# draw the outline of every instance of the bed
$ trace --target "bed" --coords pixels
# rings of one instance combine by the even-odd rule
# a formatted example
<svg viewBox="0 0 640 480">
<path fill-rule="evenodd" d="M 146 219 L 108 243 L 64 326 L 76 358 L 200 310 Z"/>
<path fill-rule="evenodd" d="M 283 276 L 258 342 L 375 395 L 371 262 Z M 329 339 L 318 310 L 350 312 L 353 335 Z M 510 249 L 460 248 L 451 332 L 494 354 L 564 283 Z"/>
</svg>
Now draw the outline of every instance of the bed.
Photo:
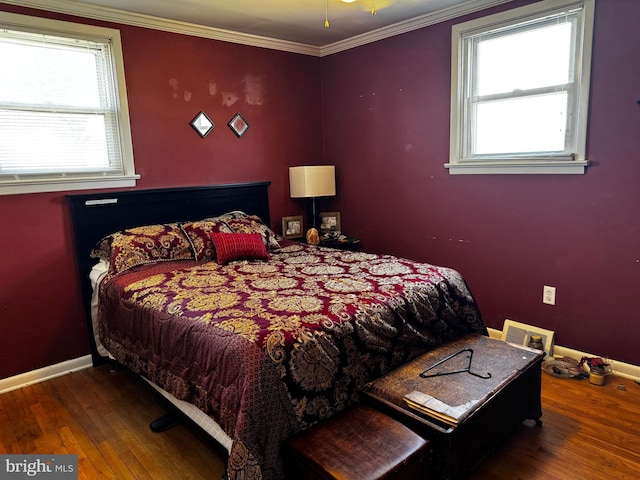
<svg viewBox="0 0 640 480">
<path fill-rule="evenodd" d="M 460 274 L 454 270 L 395 257 L 317 247 L 282 239 L 269 228 L 268 182 L 248 184 L 125 192 L 114 194 L 70 195 L 78 261 L 95 363 L 108 356 L 139 374 L 213 435 L 228 450 L 227 473 L 231 479 L 282 479 L 284 469 L 279 447 L 286 438 L 356 403 L 365 384 L 438 345 L 471 333 L 487 333 L 473 298 Z"/>
</svg>

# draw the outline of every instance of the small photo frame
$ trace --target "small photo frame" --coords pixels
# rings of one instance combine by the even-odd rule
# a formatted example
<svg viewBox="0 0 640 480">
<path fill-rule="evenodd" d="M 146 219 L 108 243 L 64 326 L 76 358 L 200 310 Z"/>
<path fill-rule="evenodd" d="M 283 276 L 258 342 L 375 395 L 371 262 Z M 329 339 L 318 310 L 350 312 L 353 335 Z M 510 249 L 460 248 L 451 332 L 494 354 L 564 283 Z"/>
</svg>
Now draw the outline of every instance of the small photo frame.
<svg viewBox="0 0 640 480">
<path fill-rule="evenodd" d="M 302 238 L 304 235 L 303 216 L 287 216 L 282 218 L 282 236 L 286 239 Z"/>
<path fill-rule="evenodd" d="M 203 138 L 215 127 L 215 125 L 206 114 L 204 111 L 200 111 L 194 118 L 190 123 L 190 124 L 199 135 Z"/>
<path fill-rule="evenodd" d="M 321 212 L 320 215 L 321 222 L 320 225 L 320 229 L 321 233 L 337 232 L 341 231 L 341 223 L 340 212 Z"/>
<path fill-rule="evenodd" d="M 230 128 L 238 138 L 242 137 L 249 127 L 249 125 L 239 112 L 229 121 L 228 125 Z"/>
</svg>

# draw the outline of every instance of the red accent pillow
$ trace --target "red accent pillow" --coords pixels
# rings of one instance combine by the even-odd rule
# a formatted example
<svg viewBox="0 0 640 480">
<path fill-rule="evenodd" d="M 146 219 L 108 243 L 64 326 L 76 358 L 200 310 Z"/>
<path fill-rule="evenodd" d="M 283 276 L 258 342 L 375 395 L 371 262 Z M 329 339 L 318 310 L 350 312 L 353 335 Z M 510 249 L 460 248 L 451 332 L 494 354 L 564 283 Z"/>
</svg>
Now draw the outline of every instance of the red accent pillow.
<svg viewBox="0 0 640 480">
<path fill-rule="evenodd" d="M 217 262 L 222 265 L 234 260 L 248 260 L 253 259 L 268 260 L 269 256 L 262 235 L 258 233 L 225 233 L 211 232 L 210 235 L 215 247 Z"/>
</svg>

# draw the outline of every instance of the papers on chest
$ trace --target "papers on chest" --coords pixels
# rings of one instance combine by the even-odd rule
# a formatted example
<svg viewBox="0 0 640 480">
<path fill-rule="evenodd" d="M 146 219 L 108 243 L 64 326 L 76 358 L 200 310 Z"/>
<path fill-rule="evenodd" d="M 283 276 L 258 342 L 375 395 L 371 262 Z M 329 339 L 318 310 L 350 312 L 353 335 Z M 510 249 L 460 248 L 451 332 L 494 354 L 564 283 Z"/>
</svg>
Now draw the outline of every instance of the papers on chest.
<svg viewBox="0 0 640 480">
<path fill-rule="evenodd" d="M 414 391 L 404 396 L 404 400 L 410 408 L 444 422 L 449 425 L 454 426 L 458 425 L 473 409 L 479 400 L 472 400 L 461 405 L 451 406 L 425 393 L 418 391 Z"/>
</svg>

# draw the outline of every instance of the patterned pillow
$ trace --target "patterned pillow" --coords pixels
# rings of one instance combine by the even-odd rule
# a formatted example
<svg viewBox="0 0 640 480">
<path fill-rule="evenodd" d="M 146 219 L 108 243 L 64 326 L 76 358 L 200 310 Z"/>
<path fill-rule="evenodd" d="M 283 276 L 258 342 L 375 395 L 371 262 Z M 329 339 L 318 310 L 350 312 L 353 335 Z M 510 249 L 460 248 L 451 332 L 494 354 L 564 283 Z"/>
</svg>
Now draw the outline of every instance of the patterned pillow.
<svg viewBox="0 0 640 480">
<path fill-rule="evenodd" d="M 111 246 L 113 239 L 114 234 L 110 234 L 102 238 L 93 248 L 90 253 L 90 258 L 102 259 L 109 262 L 111 257 Z"/>
<path fill-rule="evenodd" d="M 210 235 L 215 246 L 217 262 L 222 265 L 234 260 L 248 260 L 253 259 L 268 260 L 269 256 L 264 243 L 262 235 L 258 233 L 222 233 L 212 232 Z"/>
<path fill-rule="evenodd" d="M 233 232 L 238 233 L 258 233 L 262 235 L 265 245 L 269 251 L 280 248 L 276 234 L 267 226 L 266 226 L 258 216 L 252 215 L 244 217 L 225 219 L 225 223 L 230 227 Z"/>
<path fill-rule="evenodd" d="M 193 253 L 188 239 L 177 224 L 157 224 L 127 229 L 104 237 L 91 252 L 90 256 L 94 258 L 103 258 L 110 262 L 109 270 L 110 274 L 116 274 L 138 265 L 160 261 L 193 259 Z"/>
<path fill-rule="evenodd" d="M 232 211 L 213 217 L 207 217 L 200 221 L 227 221 L 233 219 L 239 219 L 249 217 L 250 215 L 244 212 L 239 210 L 234 210 L 236 211 Z"/>
<path fill-rule="evenodd" d="M 213 218 L 196 222 L 190 222 L 179 225 L 190 242 L 196 261 L 209 261 L 215 258 L 215 250 L 213 242 L 210 236 L 211 232 L 234 233 L 226 224 L 226 223 L 218 218 Z"/>
<path fill-rule="evenodd" d="M 227 220 L 234 219 L 239 219 L 249 217 L 250 215 L 242 211 L 238 210 L 234 210 L 226 213 L 216 218 L 218 218 L 225 221 Z"/>
</svg>

